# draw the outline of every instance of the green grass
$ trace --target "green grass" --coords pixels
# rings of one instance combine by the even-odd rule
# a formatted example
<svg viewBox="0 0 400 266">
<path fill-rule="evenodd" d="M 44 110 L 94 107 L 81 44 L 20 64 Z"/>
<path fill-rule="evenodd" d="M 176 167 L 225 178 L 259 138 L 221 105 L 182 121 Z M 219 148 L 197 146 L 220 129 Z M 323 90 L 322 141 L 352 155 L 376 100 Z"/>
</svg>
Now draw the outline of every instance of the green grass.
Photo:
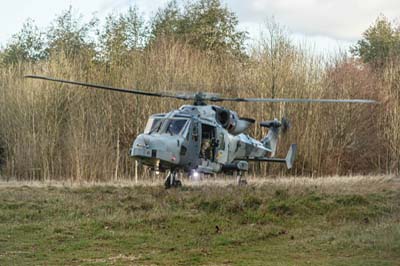
<svg viewBox="0 0 400 266">
<path fill-rule="evenodd" d="M 366 192 L 358 188 L 351 192 L 325 192 L 313 186 L 304 187 L 267 185 L 241 187 L 231 186 L 193 186 L 167 190 L 160 186 L 134 186 L 120 187 L 106 186 L 72 187 L 0 186 L 0 265 L 400 265 L 400 192 L 397 186 L 389 185 L 385 188 L 378 187 Z M 217 233 L 216 226 L 220 228 Z"/>
</svg>

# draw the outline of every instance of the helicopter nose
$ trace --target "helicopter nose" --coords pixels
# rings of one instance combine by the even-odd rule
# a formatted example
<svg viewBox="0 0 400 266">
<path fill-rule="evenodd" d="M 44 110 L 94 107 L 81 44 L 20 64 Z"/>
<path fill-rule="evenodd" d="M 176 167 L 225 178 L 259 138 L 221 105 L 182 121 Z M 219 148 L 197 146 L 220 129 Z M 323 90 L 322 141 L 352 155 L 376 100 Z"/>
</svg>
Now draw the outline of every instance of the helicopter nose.
<svg viewBox="0 0 400 266">
<path fill-rule="evenodd" d="M 155 136 L 146 134 L 140 134 L 135 140 L 132 147 L 131 152 L 131 156 L 141 159 L 148 160 L 150 159 L 163 161 L 172 164 L 179 164 L 179 153 L 181 140 L 177 139 L 163 136 L 159 135 Z"/>
</svg>

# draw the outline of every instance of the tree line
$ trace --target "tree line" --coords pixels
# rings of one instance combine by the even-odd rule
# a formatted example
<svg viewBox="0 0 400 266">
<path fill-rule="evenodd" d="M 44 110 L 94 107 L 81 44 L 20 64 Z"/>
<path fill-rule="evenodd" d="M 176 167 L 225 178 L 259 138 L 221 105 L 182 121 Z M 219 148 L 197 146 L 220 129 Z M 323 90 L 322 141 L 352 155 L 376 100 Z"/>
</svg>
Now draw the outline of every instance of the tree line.
<svg viewBox="0 0 400 266">
<path fill-rule="evenodd" d="M 1 60 L 3 64 L 8 65 L 26 61 L 35 62 L 48 59 L 53 56 L 57 56 L 61 52 L 69 58 L 78 56 L 83 53 L 92 55 L 94 60 L 101 62 L 112 62 L 128 56 L 132 53 L 148 49 L 162 39 L 185 43 L 200 50 L 220 54 L 229 54 L 233 56 L 244 56 L 244 43 L 246 36 L 245 32 L 237 30 L 238 20 L 235 14 L 233 13 L 218 0 L 202 0 L 187 3 L 184 7 L 180 7 L 176 1 L 169 2 L 166 7 L 160 9 L 149 21 L 145 21 L 137 6 L 132 6 L 124 13 L 117 14 L 113 13 L 106 17 L 104 25 L 100 26 L 99 19 L 95 17 L 88 22 L 83 22 L 83 17 L 76 12 L 71 6 L 61 14 L 57 16 L 48 28 L 44 31 L 39 29 L 32 20 L 27 20 L 20 31 L 12 36 L 12 38 L 1 53 Z"/>
<path fill-rule="evenodd" d="M 292 123 L 292 127 L 281 141 L 282 157 L 289 143 L 299 143 L 299 153 L 294 169 L 288 172 L 279 167 L 252 163 L 251 173 L 257 175 L 304 175 L 398 173 L 400 169 L 400 68 L 398 63 L 400 55 L 400 26 L 381 15 L 367 30 L 349 53 L 339 52 L 333 56 L 314 55 L 308 48 L 295 45 L 285 28 L 272 19 L 267 19 L 258 42 L 246 47 L 247 33 L 238 29 L 238 18 L 230 9 L 218 0 L 196 0 L 183 5 L 173 0 L 146 21 L 137 6 L 130 7 L 126 12 L 109 14 L 102 25 L 96 16 L 87 22 L 71 7 L 56 17 L 47 29 L 40 29 L 29 19 L 0 51 L 0 168 L 3 176 L 21 179 L 49 179 L 106 180 L 118 178 L 132 178 L 137 170 L 128 152 L 133 140 L 143 129 L 149 115 L 166 111 L 179 107 L 183 102 L 86 90 L 65 85 L 26 80 L 22 78 L 24 74 L 32 73 L 152 91 L 211 91 L 234 97 L 357 98 L 378 99 L 379 105 L 285 104 L 264 104 L 228 103 L 226 107 L 237 110 L 241 116 L 254 117 L 257 121 L 286 116 Z M 256 125 L 248 132 L 259 138 L 267 133 Z M 139 173 L 146 170 L 139 166 Z"/>
</svg>

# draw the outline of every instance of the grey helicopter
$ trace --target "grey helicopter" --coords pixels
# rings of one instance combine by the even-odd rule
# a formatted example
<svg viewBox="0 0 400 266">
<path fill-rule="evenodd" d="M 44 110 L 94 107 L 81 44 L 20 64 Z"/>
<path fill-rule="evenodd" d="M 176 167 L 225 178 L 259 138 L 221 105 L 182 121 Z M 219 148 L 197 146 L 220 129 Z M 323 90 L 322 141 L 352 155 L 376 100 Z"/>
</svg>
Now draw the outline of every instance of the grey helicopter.
<svg viewBox="0 0 400 266">
<path fill-rule="evenodd" d="M 291 144 L 285 158 L 275 158 L 280 131 L 286 131 L 290 124 L 284 117 L 281 121 L 277 119 L 260 122 L 259 125 L 268 129 L 267 135 L 259 141 L 245 133 L 248 128 L 255 123 L 255 119 L 240 117 L 236 112 L 217 105 L 206 103 L 235 102 L 284 103 L 377 103 L 373 100 L 361 99 L 316 99 L 294 98 L 236 98 L 222 97 L 216 94 L 198 92 L 193 94 L 156 92 L 150 92 L 136 89 L 118 88 L 109 86 L 34 75 L 26 75 L 25 78 L 30 78 L 75 85 L 98 89 L 146 96 L 176 99 L 186 101 L 192 101 L 192 104 L 182 106 L 178 109 L 165 113 L 151 115 L 142 134 L 138 135 L 134 141 L 130 150 L 130 157 L 158 172 L 167 172 L 164 184 L 165 188 L 180 187 L 183 183 L 177 178 L 180 172 L 186 173 L 193 178 L 197 178 L 201 175 L 207 175 L 219 173 L 236 173 L 238 185 L 247 184 L 243 174 L 249 170 L 249 161 L 256 161 L 285 164 L 288 169 L 292 168 L 296 156 L 297 144 Z"/>
</svg>

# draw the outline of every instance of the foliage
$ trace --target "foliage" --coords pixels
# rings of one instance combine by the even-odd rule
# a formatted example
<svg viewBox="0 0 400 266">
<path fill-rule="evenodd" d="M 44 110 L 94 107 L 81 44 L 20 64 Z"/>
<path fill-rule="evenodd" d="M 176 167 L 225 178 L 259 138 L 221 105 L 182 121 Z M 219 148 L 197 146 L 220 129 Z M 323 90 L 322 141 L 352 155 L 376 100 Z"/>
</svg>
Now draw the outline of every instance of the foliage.
<svg viewBox="0 0 400 266">
<path fill-rule="evenodd" d="M 363 39 L 359 40 L 356 46 L 351 49 L 351 52 L 355 55 L 360 57 L 364 62 L 373 64 L 376 68 L 380 68 L 390 59 L 400 56 L 400 28 L 393 25 L 385 16 L 381 16 L 376 19 L 375 23 L 368 28 L 363 34 Z"/>
<path fill-rule="evenodd" d="M 80 54 L 92 54 L 94 57 L 95 51 L 94 52 L 95 44 L 90 38 L 90 34 L 94 31 L 95 27 L 98 22 L 98 19 L 94 18 L 90 21 L 86 23 L 82 22 L 82 18 L 81 14 L 76 17 L 71 5 L 68 10 L 63 11 L 54 21 L 50 27 L 47 34 L 50 56 L 61 52 L 65 54 L 66 57 L 75 57 Z"/>
<path fill-rule="evenodd" d="M 46 45 L 44 37 L 44 33 L 39 30 L 35 25 L 33 20 L 28 19 L 23 25 L 21 31 L 13 35 L 11 41 L 7 44 L 5 48 L 0 54 L 0 62 L 6 65 L 15 64 L 25 62 L 34 62 L 43 59 L 47 57 Z"/>
<path fill-rule="evenodd" d="M 159 9 L 155 16 L 152 20 L 151 25 L 151 38 L 154 39 L 158 38 L 175 37 L 176 35 L 180 35 L 184 33 L 182 30 L 183 26 L 179 25 L 183 22 L 181 18 L 181 11 L 176 1 L 169 1 L 164 9 Z"/>
<path fill-rule="evenodd" d="M 152 38 L 156 40 L 159 38 L 174 38 L 190 44 L 193 46 L 205 51 L 212 51 L 217 53 L 228 53 L 237 56 L 242 55 L 244 48 L 244 41 L 247 33 L 237 30 L 238 20 L 236 14 L 230 11 L 227 7 L 223 7 L 220 0 L 200 0 L 188 3 L 182 11 L 174 0 L 169 2 L 166 8 L 159 10 L 152 23 Z"/>
<path fill-rule="evenodd" d="M 288 31 L 276 21 L 274 17 L 271 17 L 266 20 L 264 27 L 260 34 L 259 43 L 252 51 L 252 56 L 256 58 L 263 66 L 266 70 L 260 81 L 262 87 L 258 89 L 264 93 L 265 93 L 264 97 L 276 98 L 276 95 L 282 92 L 283 83 L 285 83 L 294 75 L 293 71 L 294 71 L 292 63 L 294 58 L 299 55 L 288 36 L 289 36 Z M 274 113 L 274 105 L 270 105 L 270 111 L 272 115 L 278 115 Z M 271 87 L 264 87 L 268 84 Z"/>
<path fill-rule="evenodd" d="M 125 14 L 114 15 L 112 14 L 106 18 L 106 23 L 103 30 L 99 35 L 99 39 L 101 51 L 101 59 L 111 62 L 117 63 L 122 59 L 127 58 L 132 52 L 141 50 L 145 47 L 147 39 L 147 30 L 144 19 L 140 15 L 137 7 L 130 7 Z"/>
</svg>

